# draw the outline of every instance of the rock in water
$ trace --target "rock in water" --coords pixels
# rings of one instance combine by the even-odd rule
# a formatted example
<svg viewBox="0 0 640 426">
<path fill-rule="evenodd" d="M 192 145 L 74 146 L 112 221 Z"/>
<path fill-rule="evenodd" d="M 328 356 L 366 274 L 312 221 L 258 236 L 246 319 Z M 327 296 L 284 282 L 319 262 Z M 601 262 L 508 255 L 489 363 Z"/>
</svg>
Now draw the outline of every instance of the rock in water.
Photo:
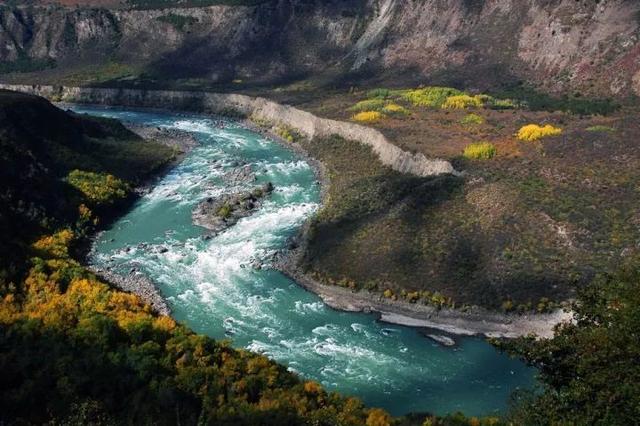
<svg viewBox="0 0 640 426">
<path fill-rule="evenodd" d="M 219 232 L 235 224 L 240 218 L 249 216 L 257 210 L 261 204 L 262 199 L 273 191 L 274 187 L 271 181 L 250 191 L 232 194 L 225 194 L 217 198 L 208 198 L 201 202 L 193 211 L 192 216 L 194 224 L 201 226 L 215 232 Z"/>
<path fill-rule="evenodd" d="M 456 343 L 455 340 L 449 337 L 441 335 L 433 334 L 428 334 L 427 337 L 444 346 L 449 346 L 447 347 L 455 346 Z"/>
<path fill-rule="evenodd" d="M 232 185 L 243 183 L 252 182 L 256 180 L 256 176 L 252 169 L 250 163 L 241 167 L 235 168 L 224 175 L 222 178 L 225 183 Z"/>
</svg>

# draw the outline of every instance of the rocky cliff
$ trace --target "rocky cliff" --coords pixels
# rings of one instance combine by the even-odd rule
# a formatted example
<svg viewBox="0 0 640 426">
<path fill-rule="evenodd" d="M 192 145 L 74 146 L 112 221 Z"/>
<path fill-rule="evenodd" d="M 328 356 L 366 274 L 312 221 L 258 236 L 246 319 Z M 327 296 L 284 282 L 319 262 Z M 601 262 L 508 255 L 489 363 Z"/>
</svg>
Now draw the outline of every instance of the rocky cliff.
<svg viewBox="0 0 640 426">
<path fill-rule="evenodd" d="M 253 6 L 218 6 L 148 10 L 111 9 L 88 7 L 5 7 L 0 12 L 0 60 L 5 64 L 17 63 L 56 64 L 58 70 L 84 64 L 117 63 L 135 69 L 138 75 L 223 82 L 237 80 L 260 83 L 317 75 L 372 77 L 395 83 L 438 82 L 483 89 L 507 81 L 530 81 L 548 91 L 620 96 L 640 93 L 640 3 L 633 0 L 580 1 L 572 0 L 430 0 L 418 1 L 396 0 L 272 0 Z"/>
</svg>

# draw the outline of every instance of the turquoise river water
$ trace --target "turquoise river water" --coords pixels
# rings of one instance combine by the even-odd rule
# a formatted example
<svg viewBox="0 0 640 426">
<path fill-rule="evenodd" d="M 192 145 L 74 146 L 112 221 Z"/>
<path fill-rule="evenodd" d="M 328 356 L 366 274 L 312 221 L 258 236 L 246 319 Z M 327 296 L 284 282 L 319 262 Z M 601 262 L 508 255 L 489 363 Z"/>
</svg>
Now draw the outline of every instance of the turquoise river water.
<svg viewBox="0 0 640 426">
<path fill-rule="evenodd" d="M 505 411 L 511 392 L 520 387 L 531 387 L 534 383 L 534 370 L 500 353 L 481 338 L 458 338 L 456 347 L 444 347 L 422 336 L 418 330 L 379 322 L 374 315 L 340 312 L 327 307 L 317 296 L 304 290 L 277 271 L 267 268 L 259 270 L 251 267 L 252 262 L 269 259 L 319 207 L 319 189 L 312 169 L 306 161 L 278 144 L 231 121 L 225 121 L 225 128 L 218 128 L 215 121 L 201 116 L 135 111 L 99 107 L 73 106 L 76 111 L 148 125 L 179 129 L 193 133 L 200 144 L 125 215 L 99 237 L 90 261 L 100 266 L 108 266 L 124 272 L 136 267 L 155 281 L 172 309 L 174 317 L 196 331 L 220 339 L 230 339 L 233 345 L 265 354 L 306 378 L 317 380 L 329 389 L 360 397 L 368 405 L 382 407 L 396 415 L 414 411 L 444 413 L 462 411 L 470 416 Z M 207 231 L 192 224 L 191 211 L 201 199 L 253 187 L 268 180 L 275 184 L 275 191 L 257 212 L 209 240 L 202 237 Z M 242 164 L 251 164 L 258 181 L 232 186 L 224 183 L 221 176 Z"/>
</svg>

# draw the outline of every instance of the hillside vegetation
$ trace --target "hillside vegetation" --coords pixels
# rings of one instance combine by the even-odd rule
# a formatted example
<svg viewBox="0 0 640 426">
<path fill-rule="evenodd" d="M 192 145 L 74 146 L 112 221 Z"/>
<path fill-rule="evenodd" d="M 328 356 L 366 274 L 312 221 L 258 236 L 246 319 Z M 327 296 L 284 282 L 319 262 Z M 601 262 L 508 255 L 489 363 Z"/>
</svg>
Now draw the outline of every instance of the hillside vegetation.
<svg viewBox="0 0 640 426">
<path fill-rule="evenodd" d="M 305 147 L 326 165 L 331 182 L 328 201 L 316 219 L 304 267 L 320 282 L 376 292 L 386 297 L 416 303 L 459 308 L 474 304 L 513 313 L 542 312 L 556 309 L 601 271 L 611 271 L 635 253 L 640 230 L 634 225 L 640 200 L 636 185 L 640 151 L 636 142 L 640 129 L 633 117 L 637 107 L 622 107 L 596 99 L 562 99 L 532 93 L 524 88 L 510 97 L 436 86 L 423 86 L 418 88 L 358 90 L 322 95 L 309 99 L 291 92 L 273 95 L 327 118 L 358 121 L 381 131 L 388 139 L 405 150 L 451 161 L 464 176 L 423 178 L 395 173 L 382 165 L 369 150 L 357 143 L 336 139 L 313 141 Z M 403 114 L 387 113 L 389 106 Z"/>
</svg>

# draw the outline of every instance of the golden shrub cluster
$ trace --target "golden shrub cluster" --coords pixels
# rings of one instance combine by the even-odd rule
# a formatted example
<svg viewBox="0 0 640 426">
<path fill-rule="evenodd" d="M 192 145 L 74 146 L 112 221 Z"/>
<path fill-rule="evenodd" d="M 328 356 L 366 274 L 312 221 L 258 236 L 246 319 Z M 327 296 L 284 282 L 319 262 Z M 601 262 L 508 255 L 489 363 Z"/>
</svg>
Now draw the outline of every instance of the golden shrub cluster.
<svg viewBox="0 0 640 426">
<path fill-rule="evenodd" d="M 518 139 L 524 141 L 535 141 L 541 139 L 545 137 L 561 135 L 562 129 L 549 125 L 542 126 L 535 124 L 530 124 L 524 126 L 518 131 L 517 136 Z"/>
<path fill-rule="evenodd" d="M 473 96 L 462 94 L 448 97 L 442 105 L 442 109 L 458 109 L 475 108 L 479 108 L 483 106 L 483 102 L 480 96 Z"/>
<path fill-rule="evenodd" d="M 364 111 L 354 115 L 352 118 L 355 121 L 369 123 L 375 122 L 380 120 L 384 118 L 384 114 L 377 111 Z"/>
<path fill-rule="evenodd" d="M 126 198 L 130 191 L 128 184 L 122 180 L 110 174 L 76 170 L 70 172 L 66 180 L 70 184 L 81 192 L 89 200 L 94 203 L 103 204 L 110 204 L 119 199 Z"/>
<path fill-rule="evenodd" d="M 472 159 L 485 160 L 493 158 L 497 153 L 496 147 L 492 144 L 488 142 L 476 142 L 468 145 L 464 148 L 463 156 L 468 159 Z"/>
<path fill-rule="evenodd" d="M 389 115 L 400 116 L 407 115 L 409 114 L 409 110 L 408 110 L 404 107 L 396 103 L 389 103 L 381 110 L 385 113 Z"/>
</svg>

